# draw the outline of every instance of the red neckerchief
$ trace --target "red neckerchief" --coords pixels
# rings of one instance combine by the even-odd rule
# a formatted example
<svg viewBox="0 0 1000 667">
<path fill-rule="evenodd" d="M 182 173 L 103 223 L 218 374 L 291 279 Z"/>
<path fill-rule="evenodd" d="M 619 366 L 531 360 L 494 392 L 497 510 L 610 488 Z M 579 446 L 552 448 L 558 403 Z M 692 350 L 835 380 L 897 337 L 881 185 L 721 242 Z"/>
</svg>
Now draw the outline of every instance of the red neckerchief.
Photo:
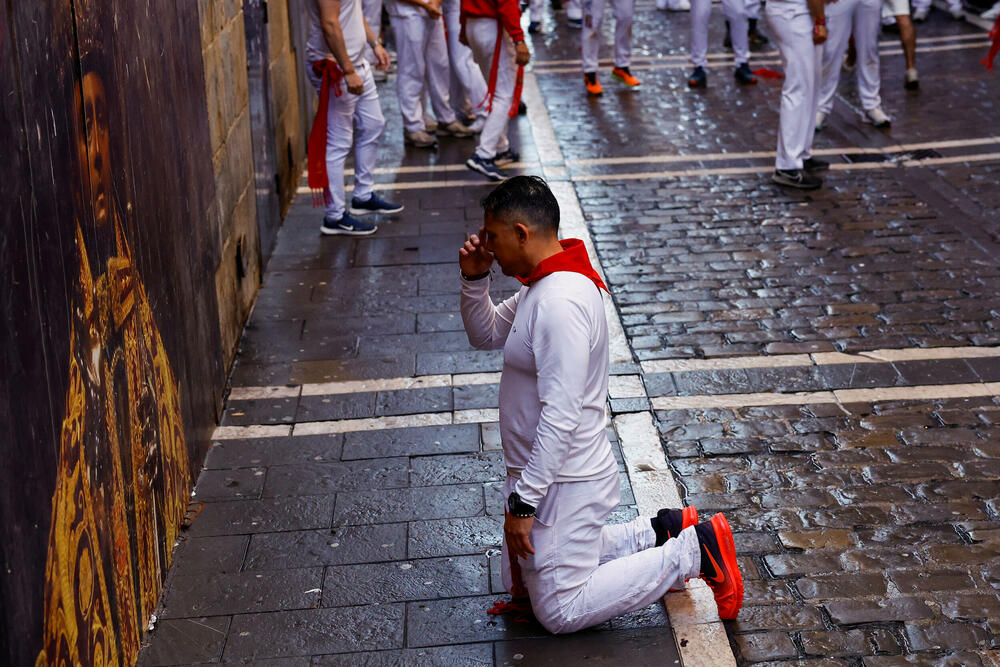
<svg viewBox="0 0 1000 667">
<path fill-rule="evenodd" d="M 342 93 L 340 83 L 344 75 L 338 64 L 330 58 L 312 62 L 313 71 L 322 79 L 318 106 L 309 137 L 307 156 L 309 186 L 314 192 L 314 206 L 318 205 L 316 191 L 325 193 L 329 185 L 326 163 L 327 125 L 329 96 L 331 86 L 336 97 L 340 97 Z"/>
<path fill-rule="evenodd" d="M 527 278 L 516 277 L 523 284 L 529 286 L 554 272 L 566 271 L 579 273 L 592 280 L 598 288 L 608 291 L 607 287 L 591 264 L 583 240 L 570 238 L 559 241 L 564 250 L 539 262 Z"/>
</svg>

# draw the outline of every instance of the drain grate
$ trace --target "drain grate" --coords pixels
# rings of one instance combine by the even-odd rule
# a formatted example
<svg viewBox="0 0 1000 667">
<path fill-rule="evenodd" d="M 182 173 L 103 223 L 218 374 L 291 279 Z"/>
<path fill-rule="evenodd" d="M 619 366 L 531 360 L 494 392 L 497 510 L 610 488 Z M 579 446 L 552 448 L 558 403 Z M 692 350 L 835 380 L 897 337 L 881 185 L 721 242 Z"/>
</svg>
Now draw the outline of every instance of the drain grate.
<svg viewBox="0 0 1000 667">
<path fill-rule="evenodd" d="M 936 149 L 918 149 L 920 150 L 898 152 L 894 153 L 845 153 L 841 156 L 847 163 L 867 163 L 900 162 L 911 160 L 918 160 L 942 156 Z"/>
</svg>

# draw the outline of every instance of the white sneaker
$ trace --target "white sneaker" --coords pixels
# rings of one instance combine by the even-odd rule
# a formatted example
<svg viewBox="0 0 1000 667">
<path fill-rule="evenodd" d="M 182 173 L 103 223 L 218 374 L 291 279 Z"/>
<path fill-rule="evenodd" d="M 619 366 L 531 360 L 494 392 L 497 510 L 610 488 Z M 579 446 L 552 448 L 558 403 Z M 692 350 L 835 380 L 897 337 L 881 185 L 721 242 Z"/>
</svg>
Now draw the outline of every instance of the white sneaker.
<svg viewBox="0 0 1000 667">
<path fill-rule="evenodd" d="M 690 11 L 691 7 L 690 0 L 667 0 L 667 10 L 677 12 Z"/>
<path fill-rule="evenodd" d="M 1000 14 L 1000 2 L 998 2 L 992 7 L 981 14 L 980 18 L 988 20 L 995 20 Z"/>
<path fill-rule="evenodd" d="M 924 22 L 927 18 L 930 10 L 929 6 L 925 8 L 915 9 L 912 16 L 912 19 L 917 22 Z"/>
<path fill-rule="evenodd" d="M 824 125 L 827 114 L 818 110 L 815 117 L 815 131 L 821 131 L 825 125 Z"/>
<path fill-rule="evenodd" d="M 891 120 L 879 106 L 866 111 L 865 114 L 866 119 L 876 128 L 888 128 L 891 124 Z"/>
</svg>

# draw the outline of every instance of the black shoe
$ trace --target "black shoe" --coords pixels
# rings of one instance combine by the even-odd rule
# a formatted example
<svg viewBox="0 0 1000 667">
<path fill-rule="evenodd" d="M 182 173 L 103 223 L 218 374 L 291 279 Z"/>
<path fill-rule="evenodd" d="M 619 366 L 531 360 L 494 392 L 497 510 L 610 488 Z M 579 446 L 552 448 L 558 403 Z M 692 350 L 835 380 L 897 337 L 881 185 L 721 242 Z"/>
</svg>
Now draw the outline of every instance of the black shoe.
<svg viewBox="0 0 1000 667">
<path fill-rule="evenodd" d="M 324 218 L 321 228 L 321 234 L 326 235 L 338 235 L 363 236 L 372 234 L 377 231 L 377 226 L 362 221 L 354 217 L 346 212 L 340 219 L 336 220 L 328 218 Z"/>
<path fill-rule="evenodd" d="M 786 170 L 776 169 L 772 177 L 772 181 L 776 184 L 782 186 L 805 190 L 812 190 L 820 188 L 823 183 L 822 179 L 812 175 L 804 169 L 800 169 Z"/>
<path fill-rule="evenodd" d="M 690 88 L 703 88 L 707 86 L 707 77 L 704 68 L 699 66 L 694 69 L 687 82 Z"/>
<path fill-rule="evenodd" d="M 830 166 L 830 163 L 824 160 L 811 157 L 803 160 L 803 169 L 810 174 L 815 174 L 827 172 Z"/>
<path fill-rule="evenodd" d="M 550 4 L 553 11 L 559 11 L 563 9 L 563 5 L 562 0 L 551 0 Z"/>
<path fill-rule="evenodd" d="M 745 85 L 755 84 L 759 81 L 750 69 L 747 63 L 742 63 L 734 70 L 734 76 L 738 83 Z"/>
<path fill-rule="evenodd" d="M 757 19 L 749 19 L 748 35 L 748 39 L 751 46 L 763 46 L 769 44 L 769 38 L 757 30 Z"/>
<path fill-rule="evenodd" d="M 541 30 L 541 23 L 537 21 L 529 21 L 528 32 L 531 34 L 538 34 Z"/>
<path fill-rule="evenodd" d="M 900 31 L 899 27 L 897 23 L 894 22 L 889 24 L 882 24 L 882 32 L 887 33 L 894 34 L 898 35 Z"/>
<path fill-rule="evenodd" d="M 506 150 L 498 153 L 494 156 L 494 163 L 499 167 L 518 162 L 520 161 L 520 156 L 518 152 L 510 148 Z"/>
<path fill-rule="evenodd" d="M 657 516 L 650 519 L 651 524 L 656 536 L 656 546 L 661 546 L 669 539 L 677 537 L 684 528 L 697 525 L 698 521 L 697 509 L 691 506 L 680 509 L 659 509 Z"/>
<path fill-rule="evenodd" d="M 527 113 L 527 108 L 525 103 L 523 100 L 519 101 L 518 111 L 518 115 L 526 115 Z"/>
</svg>

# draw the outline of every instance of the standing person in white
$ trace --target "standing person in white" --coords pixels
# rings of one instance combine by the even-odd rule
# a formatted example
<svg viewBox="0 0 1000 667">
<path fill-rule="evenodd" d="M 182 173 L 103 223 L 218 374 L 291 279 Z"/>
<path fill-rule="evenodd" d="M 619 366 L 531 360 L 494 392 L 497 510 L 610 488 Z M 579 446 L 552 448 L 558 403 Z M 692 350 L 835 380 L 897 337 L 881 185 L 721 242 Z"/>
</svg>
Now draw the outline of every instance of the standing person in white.
<svg viewBox="0 0 1000 667">
<path fill-rule="evenodd" d="M 821 72 L 823 44 L 828 38 L 823 0 L 767 0 L 765 11 L 783 60 L 785 76 L 781 97 L 776 166 L 772 179 L 778 185 L 807 190 L 821 188 L 823 180 L 816 175 L 829 169 L 829 163 L 812 157 L 811 150 L 815 132 L 815 116 L 818 100 Z"/>
<path fill-rule="evenodd" d="M 428 132 L 424 118 L 422 98 L 426 91 L 438 124 L 436 133 L 464 137 L 472 136 L 472 132 L 458 121 L 449 98 L 450 67 L 440 0 L 385 0 L 396 40 L 397 60 L 397 74 L 396 85 L 398 102 L 403 120 L 405 143 L 428 149 L 436 145 L 436 139 Z"/>
<path fill-rule="evenodd" d="M 361 0 L 310 0 L 307 4 L 309 15 L 309 32 L 306 46 L 307 70 L 310 80 L 320 93 L 320 102 L 309 138 L 308 177 L 310 187 L 322 190 L 326 207 L 321 233 L 329 235 L 365 235 L 374 233 L 377 227 L 354 216 L 375 213 L 393 214 L 404 208 L 380 198 L 373 190 L 377 143 L 385 125 L 369 63 L 364 56 L 365 44 L 371 47 L 380 69 L 388 69 L 389 57 L 368 26 L 362 12 Z M 344 163 L 353 143 L 355 150 L 355 185 L 350 214 L 346 210 L 344 187 Z"/>
<path fill-rule="evenodd" d="M 581 48 L 581 61 L 587 93 L 591 95 L 601 95 L 603 91 L 597 79 L 598 59 L 602 26 L 607 0 L 583 0 L 583 30 Z M 632 75 L 629 68 L 631 55 L 634 0 L 610 0 L 615 19 L 614 62 L 612 76 L 631 88 L 640 87 L 640 81 Z"/>
<path fill-rule="evenodd" d="M 487 103 L 488 115 L 481 131 L 475 153 L 465 161 L 467 167 L 482 174 L 491 180 L 500 181 L 507 177 L 498 167 L 520 160 L 518 153 L 511 149 L 507 134 L 509 120 L 517 116 L 523 68 L 530 61 L 530 52 L 524 42 L 524 33 L 520 26 L 520 11 L 517 0 L 462 0 L 461 10 L 462 36 L 469 47 L 487 83 Z"/>
<path fill-rule="evenodd" d="M 381 36 L 383 0 L 362 0 L 363 13 L 367 24 L 380 44 L 382 43 Z M 377 68 L 373 75 L 374 79 L 378 82 L 385 81 L 387 77 L 386 71 Z M 365 56 L 374 66 L 378 62 L 371 47 L 366 47 Z"/>
<path fill-rule="evenodd" d="M 855 73 L 861 105 L 866 119 L 877 128 L 888 128 L 891 121 L 881 108 L 878 39 L 881 24 L 882 0 L 839 0 L 826 8 L 825 15 L 830 38 L 822 46 L 822 66 L 821 81 L 815 121 L 816 129 L 822 128 L 825 120 L 832 110 L 833 102 L 840 76 L 841 67 L 852 33 L 854 38 L 856 53 Z"/>
<path fill-rule="evenodd" d="M 722 619 L 735 618 L 742 603 L 743 589 L 731 531 L 721 513 L 699 526 L 695 508 L 661 510 L 656 517 L 640 517 L 624 524 L 605 526 L 606 517 L 620 504 L 619 472 L 606 433 L 605 407 L 608 388 L 608 331 L 602 294 L 604 284 L 591 265 L 582 240 L 558 238 L 559 207 L 542 178 L 518 175 L 501 184 L 483 200 L 484 226 L 458 252 L 462 278 L 461 312 L 470 343 L 478 349 L 504 349 L 499 405 L 501 443 L 508 476 L 503 490 L 507 501 L 501 562 L 504 584 L 513 595 L 527 594 L 536 617 L 549 632 L 569 633 L 656 602 L 668 590 L 701 573 L 713 588 Z M 490 268 L 495 260 L 505 274 L 514 276 L 525 285 L 516 295 L 496 305 L 489 296 Z"/>
<path fill-rule="evenodd" d="M 485 124 L 488 113 L 486 109 L 487 85 L 483 75 L 476 63 L 469 47 L 461 42 L 461 0 L 442 0 L 442 10 L 446 26 L 448 53 L 451 66 L 451 73 L 459 85 L 451 88 L 452 92 L 458 90 L 468 101 L 475 119 L 469 128 L 472 132 L 480 132 Z M 458 112 L 458 100 L 452 99 L 452 107 Z"/>
<path fill-rule="evenodd" d="M 749 48 L 747 7 L 746 0 L 722 0 L 722 8 L 729 26 L 729 32 L 734 54 L 734 76 L 738 83 L 746 85 L 757 83 L 757 79 L 749 67 L 750 52 Z M 708 27 L 712 4 L 711 0 L 691 0 L 690 21 L 690 58 L 694 68 L 688 79 L 689 87 L 700 88 L 707 86 L 707 76 L 706 72 L 708 44 Z"/>
</svg>

